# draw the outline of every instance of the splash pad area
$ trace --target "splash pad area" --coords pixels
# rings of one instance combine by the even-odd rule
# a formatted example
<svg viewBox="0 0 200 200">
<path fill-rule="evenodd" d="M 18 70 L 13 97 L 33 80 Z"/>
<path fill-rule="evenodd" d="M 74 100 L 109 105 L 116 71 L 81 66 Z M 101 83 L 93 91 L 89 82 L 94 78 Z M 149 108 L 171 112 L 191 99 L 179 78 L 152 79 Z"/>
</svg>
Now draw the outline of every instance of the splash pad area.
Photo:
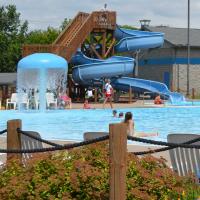
<svg viewBox="0 0 200 200">
<path fill-rule="evenodd" d="M 35 131 L 39 132 L 43 138 L 47 139 L 70 140 L 76 140 L 80 141 L 83 140 L 83 133 L 90 131 L 109 131 L 109 123 L 118 123 L 122 121 L 122 119 L 112 117 L 112 109 L 97 109 L 93 110 L 73 109 L 71 110 L 54 110 L 43 112 L 21 112 L 12 110 L 0 112 L 0 131 L 6 128 L 7 120 L 14 119 L 21 119 L 23 123 L 23 130 L 29 131 L 27 130 Z M 134 118 L 136 131 L 149 133 L 156 132 L 160 133 L 158 137 L 152 137 L 156 140 L 166 141 L 166 138 L 169 133 L 200 133 L 200 126 L 199 128 L 200 120 L 200 107 L 184 107 L 173 107 L 151 108 L 125 108 L 117 109 L 118 113 L 123 112 L 132 111 Z"/>
<path fill-rule="evenodd" d="M 19 61 L 17 71 L 17 95 L 18 109 L 23 111 L 24 107 L 24 102 L 26 102 L 28 109 L 33 109 L 42 111 L 46 110 L 48 104 L 45 103 L 49 100 L 47 98 L 51 98 L 51 100 L 59 98 L 59 92 L 66 93 L 67 76 L 68 68 L 67 61 L 63 58 L 54 54 L 48 53 L 34 53 L 34 54 L 27 56 Z M 49 104 L 50 105 L 51 101 Z"/>
</svg>

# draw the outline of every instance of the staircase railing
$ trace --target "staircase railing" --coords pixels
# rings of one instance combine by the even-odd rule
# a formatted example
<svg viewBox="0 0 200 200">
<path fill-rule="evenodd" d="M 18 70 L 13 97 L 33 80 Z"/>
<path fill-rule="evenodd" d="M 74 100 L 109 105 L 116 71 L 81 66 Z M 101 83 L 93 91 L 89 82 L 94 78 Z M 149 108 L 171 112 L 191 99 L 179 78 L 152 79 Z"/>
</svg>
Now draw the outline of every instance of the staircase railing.
<svg viewBox="0 0 200 200">
<path fill-rule="evenodd" d="M 68 41 L 67 50 L 67 54 L 66 56 L 67 60 L 70 60 L 72 56 L 77 50 L 77 49 L 84 41 L 92 30 L 93 28 L 93 14 L 90 14 L 80 27 L 73 35 Z"/>
<path fill-rule="evenodd" d="M 60 34 L 56 40 L 54 41 L 53 45 L 58 44 L 62 45 L 63 41 L 64 40 L 70 36 L 76 26 L 83 22 L 89 15 L 88 13 L 79 12 L 75 17 L 65 28 Z"/>
</svg>

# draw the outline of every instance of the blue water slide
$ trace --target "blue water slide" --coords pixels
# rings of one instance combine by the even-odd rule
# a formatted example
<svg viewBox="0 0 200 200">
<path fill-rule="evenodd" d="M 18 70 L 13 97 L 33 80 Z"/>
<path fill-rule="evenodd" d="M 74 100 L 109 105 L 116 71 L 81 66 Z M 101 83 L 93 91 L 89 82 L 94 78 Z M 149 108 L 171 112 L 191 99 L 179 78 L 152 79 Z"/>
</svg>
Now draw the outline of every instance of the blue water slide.
<svg viewBox="0 0 200 200">
<path fill-rule="evenodd" d="M 118 42 L 115 46 L 115 51 L 118 52 L 122 52 L 135 51 L 139 49 L 146 49 L 153 48 L 157 48 L 162 46 L 164 41 L 164 34 L 159 32 L 154 32 L 142 31 L 126 29 L 121 28 L 117 26 L 116 30 L 115 31 L 115 38 L 116 38 Z"/>
<path fill-rule="evenodd" d="M 74 81 L 82 85 L 87 86 L 91 85 L 92 80 L 98 80 L 102 78 L 112 78 L 112 84 L 114 88 L 120 90 L 124 91 L 128 91 L 130 86 L 135 91 L 141 92 L 148 91 L 158 93 L 168 97 L 172 103 L 176 103 L 181 101 L 185 101 L 184 96 L 178 93 L 170 92 L 166 85 L 162 83 L 154 81 L 135 78 L 123 77 L 133 73 L 134 67 L 134 59 L 129 57 L 115 56 L 109 58 L 105 60 L 90 58 L 86 57 L 82 52 L 78 51 L 76 55 L 72 58 L 71 62 L 77 66 L 73 68 L 72 76 Z M 115 47 L 115 52 L 121 52 L 134 51 L 139 49 L 143 49 L 156 48 L 161 47 L 164 41 L 164 34 L 162 33 L 139 31 L 134 30 L 124 29 L 117 27 L 115 33 L 115 37 L 118 41 Z"/>
<path fill-rule="evenodd" d="M 172 93 L 164 83 L 148 80 L 143 79 L 126 77 L 122 77 L 122 78 L 115 79 L 112 83 L 113 87 L 116 89 L 124 91 L 128 91 L 130 87 L 135 91 L 137 92 L 141 92 L 150 91 L 154 93 L 158 93 L 168 97 L 169 99 L 172 103 L 176 103 L 181 101 L 185 101 L 185 99 L 183 95 L 179 93 L 173 92 Z"/>
<path fill-rule="evenodd" d="M 80 51 L 72 58 L 71 62 L 77 66 L 73 68 L 72 76 L 74 81 L 82 85 L 89 85 L 91 80 L 97 80 L 103 78 L 112 78 L 116 77 L 125 76 L 129 74 L 132 74 L 134 69 L 134 59 L 129 57 L 115 56 L 109 58 L 104 60 L 99 59 L 95 59 L 87 57 L 81 52 Z"/>
</svg>

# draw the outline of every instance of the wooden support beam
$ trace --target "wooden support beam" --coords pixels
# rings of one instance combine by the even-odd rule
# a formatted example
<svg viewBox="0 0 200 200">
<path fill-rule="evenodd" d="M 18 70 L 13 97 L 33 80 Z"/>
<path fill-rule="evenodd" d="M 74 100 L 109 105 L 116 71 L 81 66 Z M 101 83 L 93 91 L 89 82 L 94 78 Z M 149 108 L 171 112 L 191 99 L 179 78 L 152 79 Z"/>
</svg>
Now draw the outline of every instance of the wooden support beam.
<svg viewBox="0 0 200 200">
<path fill-rule="evenodd" d="M 105 32 L 103 33 L 102 44 L 102 57 L 104 58 L 105 57 L 106 49 L 106 37 L 107 33 Z"/>
<path fill-rule="evenodd" d="M 113 38 L 112 42 L 107 51 L 106 52 L 104 57 L 106 58 L 110 52 L 111 52 L 113 47 L 114 47 L 116 39 L 115 41 L 115 38 Z"/>
<path fill-rule="evenodd" d="M 21 148 L 21 133 L 20 135 L 17 131 L 17 128 L 20 128 L 21 130 L 22 124 L 22 123 L 20 119 L 17 119 L 13 120 L 9 120 L 7 123 L 7 148 L 8 150 L 12 149 L 16 149 L 20 150 Z M 9 162 L 14 160 L 20 163 L 21 163 L 22 159 L 22 154 L 7 153 L 7 160 L 8 164 Z"/>
<path fill-rule="evenodd" d="M 132 103 L 132 89 L 130 85 L 129 90 L 129 103 Z"/>
<path fill-rule="evenodd" d="M 109 138 L 110 158 L 110 195 L 109 199 L 112 200 L 125 200 L 126 198 L 126 170 L 127 150 L 127 127 L 125 123 L 121 123 L 117 124 L 110 124 L 109 127 Z"/>
<path fill-rule="evenodd" d="M 102 59 L 101 55 L 96 51 L 95 47 L 91 44 L 90 46 L 92 50 L 96 55 L 99 59 Z"/>
</svg>

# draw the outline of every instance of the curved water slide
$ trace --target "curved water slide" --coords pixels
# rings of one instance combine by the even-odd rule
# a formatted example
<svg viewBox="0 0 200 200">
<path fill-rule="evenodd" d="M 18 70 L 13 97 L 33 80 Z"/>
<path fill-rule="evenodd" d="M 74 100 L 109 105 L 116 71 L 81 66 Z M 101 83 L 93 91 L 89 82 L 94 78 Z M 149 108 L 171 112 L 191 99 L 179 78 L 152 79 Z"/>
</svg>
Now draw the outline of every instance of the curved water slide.
<svg viewBox="0 0 200 200">
<path fill-rule="evenodd" d="M 118 42 L 115 46 L 115 51 L 118 52 L 126 52 L 135 51 L 141 49 L 159 48 L 160 47 L 163 45 L 164 41 L 164 34 L 159 32 L 154 32 L 142 31 L 126 29 L 121 28 L 117 26 L 116 30 L 114 35 Z"/>
<path fill-rule="evenodd" d="M 165 84 L 159 82 L 141 79 L 136 78 L 124 77 L 129 74 L 133 74 L 134 66 L 134 59 L 129 57 L 118 56 L 114 56 L 109 58 L 105 60 L 90 58 L 86 57 L 82 52 L 78 51 L 76 55 L 71 60 L 73 64 L 77 65 L 73 70 L 72 76 L 75 82 L 87 86 L 91 85 L 92 80 L 97 80 L 103 78 L 112 78 L 112 84 L 114 88 L 120 90 L 124 91 L 128 91 L 131 86 L 134 91 L 142 92 L 145 91 L 155 92 L 167 96 L 172 103 L 180 102 L 185 100 L 184 96 L 178 93 L 171 92 Z M 126 52 L 135 51 L 141 49 L 157 48 L 161 47 L 164 41 L 164 34 L 155 32 L 138 31 L 134 30 L 124 29 L 117 27 L 115 34 L 115 38 L 119 41 L 115 46 L 115 52 Z"/>
<path fill-rule="evenodd" d="M 181 94 L 176 92 L 171 92 L 165 84 L 160 82 L 148 80 L 143 79 L 126 77 L 122 77 L 122 78 L 115 79 L 112 83 L 113 87 L 116 89 L 124 91 L 128 91 L 131 86 L 135 92 L 144 92 L 149 91 L 153 93 L 158 93 L 168 97 L 171 102 L 171 103 L 175 103 L 185 101 L 185 97 Z"/>
<path fill-rule="evenodd" d="M 82 85 L 87 86 L 91 85 L 93 80 L 99 80 L 102 78 L 112 78 L 116 77 L 125 76 L 129 74 L 132 74 L 134 69 L 134 59 L 129 57 L 115 56 L 109 58 L 104 60 L 98 59 L 90 58 L 84 55 L 82 52 L 78 51 L 74 57 L 73 55 L 71 62 L 77 66 L 73 68 L 72 76 L 74 81 Z"/>
</svg>

